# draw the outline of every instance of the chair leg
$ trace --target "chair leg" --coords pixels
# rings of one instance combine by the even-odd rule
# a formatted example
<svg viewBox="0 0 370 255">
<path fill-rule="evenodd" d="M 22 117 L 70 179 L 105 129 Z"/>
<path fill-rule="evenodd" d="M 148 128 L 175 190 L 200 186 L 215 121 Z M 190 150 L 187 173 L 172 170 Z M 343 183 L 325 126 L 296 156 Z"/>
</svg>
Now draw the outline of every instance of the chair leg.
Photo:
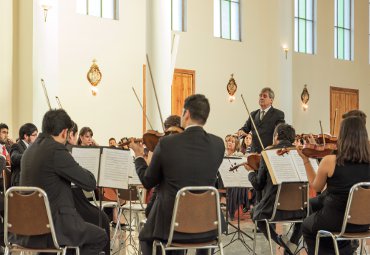
<svg viewBox="0 0 370 255">
<path fill-rule="evenodd" d="M 360 253 L 360 255 L 364 254 L 363 253 L 364 247 L 364 239 L 361 239 L 360 250 L 361 248 Z"/>
<path fill-rule="evenodd" d="M 153 245 L 152 250 L 152 255 L 156 255 L 157 244 L 157 240 L 156 242 L 154 239 L 153 243 L 152 247 Z"/>
<path fill-rule="evenodd" d="M 166 255 L 166 251 L 164 246 L 162 242 L 160 242 L 161 249 L 162 253 L 161 255 Z"/>
<path fill-rule="evenodd" d="M 254 222 L 254 229 L 253 244 L 253 255 L 257 254 L 255 252 L 256 245 L 256 241 L 257 227 L 256 222 Z"/>
<path fill-rule="evenodd" d="M 315 248 L 315 252 L 314 255 L 318 255 L 319 246 L 320 244 L 320 240 L 321 236 L 319 232 L 318 232 L 316 236 Z"/>
<path fill-rule="evenodd" d="M 224 255 L 223 245 L 222 242 L 219 242 L 218 246 L 219 246 L 220 255 Z"/>
<path fill-rule="evenodd" d="M 80 255 L 80 251 L 79 247 L 76 247 L 75 250 L 76 255 Z"/>
<path fill-rule="evenodd" d="M 337 241 L 334 236 L 331 236 L 333 241 L 334 248 L 335 252 L 336 255 L 340 255 L 338 247 Z"/>
<path fill-rule="evenodd" d="M 274 255 L 272 246 L 271 235 L 270 230 L 270 226 L 267 220 L 264 220 L 266 224 L 267 230 L 268 238 L 270 249 L 271 255 Z"/>
<path fill-rule="evenodd" d="M 62 253 L 62 255 L 66 255 L 67 249 L 67 247 L 64 247 Z M 59 254 L 59 253 L 58 252 L 58 254 Z"/>
<path fill-rule="evenodd" d="M 9 255 L 10 253 L 9 248 L 7 247 L 5 247 L 5 250 L 4 255 Z"/>
</svg>

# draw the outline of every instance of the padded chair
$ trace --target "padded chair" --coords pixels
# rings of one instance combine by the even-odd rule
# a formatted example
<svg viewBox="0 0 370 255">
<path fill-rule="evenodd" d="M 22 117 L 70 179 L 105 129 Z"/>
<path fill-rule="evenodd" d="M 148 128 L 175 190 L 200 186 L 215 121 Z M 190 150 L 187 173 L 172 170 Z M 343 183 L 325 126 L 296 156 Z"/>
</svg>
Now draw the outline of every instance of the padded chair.
<svg viewBox="0 0 370 255">
<path fill-rule="evenodd" d="M 363 254 L 364 246 L 364 240 L 370 238 L 370 229 L 367 232 L 349 233 L 346 232 L 346 228 L 347 224 L 365 225 L 369 225 L 370 223 L 370 182 L 363 182 L 354 185 L 350 190 L 348 198 L 345 212 L 342 227 L 340 232 L 332 232 L 324 230 L 319 230 L 316 236 L 315 255 L 317 255 L 319 250 L 320 238 L 323 237 L 331 237 L 333 241 L 335 253 L 337 255 L 339 255 L 339 251 L 337 241 L 342 240 L 350 240 L 357 239 L 361 240 L 361 249 L 360 254 Z"/>
<path fill-rule="evenodd" d="M 67 249 L 74 249 L 77 255 L 80 255 L 79 247 L 68 247 L 70 246 L 61 247 L 58 243 L 53 223 L 52 216 L 48 199 L 46 192 L 40 188 L 34 187 L 25 187 L 19 186 L 17 187 L 12 187 L 7 190 L 5 197 L 5 213 L 4 228 L 5 254 L 10 254 L 15 251 L 48 252 L 55 252 L 58 254 L 66 254 Z M 26 236 L 33 236 L 50 234 L 52 238 L 54 247 L 48 248 L 34 248 L 22 247 L 16 244 L 9 243 L 8 233 Z"/>
<path fill-rule="evenodd" d="M 220 254 L 223 255 L 223 245 L 221 241 L 221 218 L 219 198 L 219 194 L 216 188 L 212 187 L 201 186 L 199 187 L 184 187 L 177 192 L 172 217 L 168 241 L 165 243 L 159 240 L 154 240 L 153 245 L 153 255 L 156 255 L 157 246 L 161 246 L 162 254 L 166 254 L 166 251 L 171 250 L 185 250 L 190 248 L 199 249 L 208 249 L 210 254 L 212 248 L 217 248 L 220 250 Z M 217 235 L 214 240 L 202 243 L 178 243 L 173 240 L 175 231 L 179 233 L 190 234 L 197 234 L 212 231 L 216 231 Z"/>
<path fill-rule="evenodd" d="M 283 183 L 278 186 L 278 190 L 276 196 L 275 202 L 272 215 L 270 219 L 266 219 L 258 220 L 256 221 L 264 221 L 266 224 L 271 255 L 273 255 L 272 241 L 271 236 L 269 225 L 271 223 L 301 223 L 309 214 L 309 207 L 308 203 L 309 199 L 309 187 L 308 183 Z M 297 211 L 301 210 L 305 212 L 304 217 L 296 219 L 283 220 L 275 219 L 277 210 L 284 211 Z M 253 243 L 253 254 L 255 254 L 256 242 L 257 224 L 255 224 Z"/>
</svg>

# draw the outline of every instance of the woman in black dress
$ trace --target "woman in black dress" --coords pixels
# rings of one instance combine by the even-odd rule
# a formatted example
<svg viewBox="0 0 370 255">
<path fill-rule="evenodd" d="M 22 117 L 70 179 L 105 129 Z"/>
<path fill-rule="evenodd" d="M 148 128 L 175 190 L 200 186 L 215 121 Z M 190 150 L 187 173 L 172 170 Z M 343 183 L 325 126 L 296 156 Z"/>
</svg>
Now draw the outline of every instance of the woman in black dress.
<svg viewBox="0 0 370 255">
<path fill-rule="evenodd" d="M 336 155 L 329 155 L 323 158 L 316 173 L 312 167 L 307 157 L 303 155 L 301 149 L 297 146 L 298 152 L 303 159 L 310 186 L 317 192 L 322 192 L 326 185 L 326 190 L 325 194 L 320 201 L 322 201 L 316 212 L 314 212 L 303 222 L 303 235 L 308 247 L 308 255 L 314 254 L 316 233 L 320 230 L 324 230 L 340 232 L 343 221 L 345 210 L 349 192 L 352 186 L 360 182 L 370 182 L 370 146 L 368 140 L 368 136 L 364 122 L 358 117 L 348 117 L 342 121 L 338 138 L 338 150 Z M 323 238 L 320 242 L 319 255 L 330 254 L 334 254 L 333 244 L 331 238 Z M 340 254 L 351 254 L 351 247 L 349 241 L 340 241 L 338 244 L 340 250 Z M 347 224 L 346 232 L 359 232 L 368 230 L 369 226 Z"/>
</svg>

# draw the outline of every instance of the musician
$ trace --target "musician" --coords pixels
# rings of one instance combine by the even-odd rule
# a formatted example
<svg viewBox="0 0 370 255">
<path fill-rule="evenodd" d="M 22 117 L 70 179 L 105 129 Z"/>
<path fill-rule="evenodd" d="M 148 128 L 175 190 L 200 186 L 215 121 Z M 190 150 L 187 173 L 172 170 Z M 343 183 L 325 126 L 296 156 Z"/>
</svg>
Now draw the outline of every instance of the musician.
<svg viewBox="0 0 370 255">
<path fill-rule="evenodd" d="M 306 156 L 302 154 L 301 149 L 297 146 L 298 151 L 303 160 L 310 186 L 318 192 L 322 191 L 326 185 L 326 191 L 320 195 L 322 202 L 320 207 L 303 222 L 303 235 L 308 247 L 308 254 L 314 254 L 315 242 L 315 238 L 318 230 L 322 229 L 337 232 L 341 230 L 345 210 L 349 192 L 352 186 L 358 182 L 370 182 L 370 146 L 368 142 L 368 136 L 363 118 L 354 116 L 350 116 L 342 120 L 337 143 L 338 149 L 336 154 L 326 156 L 322 160 L 316 173 L 313 169 L 310 162 Z M 334 254 L 332 240 L 325 238 L 320 241 L 319 254 Z M 346 232 L 365 232 L 369 229 L 369 225 L 356 225 L 348 224 Z M 338 244 L 341 254 L 353 254 L 349 241 L 340 241 Z"/>
<path fill-rule="evenodd" d="M 242 139 L 241 147 L 240 151 L 244 154 L 247 154 L 251 152 L 252 139 L 252 135 L 253 134 L 249 133 Z"/>
<path fill-rule="evenodd" d="M 276 126 L 280 123 L 284 123 L 284 112 L 273 107 L 272 105 L 275 95 L 272 89 L 268 87 L 264 87 L 261 91 L 259 95 L 259 101 L 260 109 L 252 112 L 250 114 L 254 121 L 258 132 L 262 141 L 263 146 L 266 147 L 272 144 L 273 138 L 273 133 Z M 248 132 L 252 132 L 252 144 L 251 148 L 252 152 L 257 152 L 259 153 L 263 150 L 258 139 L 257 134 L 253 125 L 249 117 L 244 125 L 238 132 L 238 136 L 246 136 Z"/>
<path fill-rule="evenodd" d="M 10 151 L 11 167 L 11 186 L 18 186 L 19 184 L 20 175 L 21 167 L 21 159 L 24 152 L 36 139 L 38 134 L 38 130 L 36 126 L 34 124 L 30 123 L 25 123 L 27 124 L 22 125 L 20 129 L 19 130 L 19 138 L 17 143 L 14 143 L 11 147 Z"/>
<path fill-rule="evenodd" d="M 117 147 L 117 143 L 115 138 L 110 138 L 109 141 L 109 147 Z"/>
<path fill-rule="evenodd" d="M 260 166 L 257 172 L 250 170 L 248 178 L 254 188 L 258 191 L 262 191 L 262 200 L 252 209 L 252 219 L 267 239 L 267 230 L 265 222 L 256 220 L 268 219 L 271 218 L 276 197 L 278 186 L 273 184 L 265 162 L 262 157 L 260 164 Z M 294 146 L 292 145 L 295 140 L 295 131 L 293 127 L 287 124 L 280 123 L 275 129 L 273 137 L 274 137 L 274 144 L 272 148 L 281 148 Z M 296 246 L 299 243 L 301 224 L 295 224 L 293 233 L 288 243 L 283 241 L 282 237 L 277 235 L 273 226 L 270 225 L 271 238 L 279 245 L 285 247 L 285 254 L 293 254 L 292 250 L 295 250 Z M 285 211 L 277 210 L 275 218 L 280 220 L 284 220 L 300 218 L 304 217 L 304 211 Z"/>
<path fill-rule="evenodd" d="M 63 109 L 47 111 L 42 122 L 42 131 L 32 146 L 31 146 L 24 152 L 21 163 L 22 167 L 20 182 L 20 186 L 35 186 L 44 189 L 47 194 L 49 200 L 57 238 L 60 245 L 79 246 L 82 255 L 89 255 L 98 254 L 105 246 L 108 241 L 106 233 L 104 230 L 92 224 L 85 222 L 78 213 L 75 206 L 71 186 L 71 182 L 77 186 L 88 191 L 92 191 L 96 186 L 96 181 L 93 174 L 79 165 L 73 158 L 65 146 L 69 129 L 73 127 L 71 119 Z M 18 236 L 11 242 L 30 247 L 50 247 L 52 241 L 50 235 L 40 235 L 31 237 Z"/>
<path fill-rule="evenodd" d="M 0 154 L 4 156 L 6 159 L 8 163 L 7 164 L 11 163 L 10 162 L 10 158 L 9 154 L 10 148 L 8 144 L 8 139 L 9 141 L 8 134 L 9 130 L 8 126 L 4 123 L 0 123 Z"/>
<path fill-rule="evenodd" d="M 149 214 L 147 221 L 140 233 L 139 238 L 143 254 L 148 255 L 152 254 L 152 243 L 154 239 L 167 240 L 168 237 L 176 193 L 180 189 L 186 186 L 214 186 L 217 171 L 222 161 L 225 148 L 222 139 L 206 132 L 203 128 L 209 114 L 210 108 L 208 100 L 204 95 L 196 94 L 186 98 L 183 111 L 181 118 L 181 126 L 186 130 L 182 133 L 161 138 L 154 151 L 149 167 L 143 157 L 144 150 L 143 146 L 132 141 L 130 145 L 135 154 L 135 164 L 136 170 L 141 181 L 145 188 L 151 188 L 158 185 L 157 196 L 152 209 Z M 175 233 L 174 238 L 176 242 L 205 242 L 214 239 L 214 233 L 204 233 L 200 235 Z M 207 250 L 198 250 L 197 254 L 207 253 Z"/>
<path fill-rule="evenodd" d="M 347 112 L 342 115 L 343 120 L 344 119 L 351 116 L 356 116 L 360 118 L 364 123 L 366 126 L 366 120 L 367 116 L 366 115 L 363 111 L 359 110 L 351 110 Z"/>
<path fill-rule="evenodd" d="M 91 128 L 89 127 L 82 127 L 80 131 L 78 140 L 77 144 L 81 146 L 95 146 L 97 145 L 93 139 L 93 132 Z"/>
<path fill-rule="evenodd" d="M 110 222 L 109 218 L 105 212 L 100 210 L 99 208 L 91 204 L 89 200 L 86 197 L 84 193 L 82 188 L 76 185 L 72 184 L 72 189 L 73 197 L 76 209 L 79 214 L 83 219 L 83 220 L 96 226 L 99 226 L 99 216 L 102 220 L 101 225 L 105 230 L 108 241 L 110 238 Z M 69 152 L 72 152 L 72 147 L 77 145 L 78 135 L 78 125 L 72 121 L 72 128 L 69 129 L 68 133 L 66 146 Z M 110 255 L 110 242 L 107 242 L 104 248 L 105 255 Z"/>
</svg>

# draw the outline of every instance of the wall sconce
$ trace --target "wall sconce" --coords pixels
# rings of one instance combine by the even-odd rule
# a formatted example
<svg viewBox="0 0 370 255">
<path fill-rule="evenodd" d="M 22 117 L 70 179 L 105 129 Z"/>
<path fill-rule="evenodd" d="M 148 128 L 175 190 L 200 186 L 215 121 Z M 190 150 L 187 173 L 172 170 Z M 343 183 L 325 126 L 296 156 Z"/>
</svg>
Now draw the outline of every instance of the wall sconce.
<svg viewBox="0 0 370 255">
<path fill-rule="evenodd" d="M 305 112 L 308 108 L 309 94 L 307 89 L 307 85 L 305 83 L 304 88 L 301 94 L 301 95 L 302 108 Z"/>
<path fill-rule="evenodd" d="M 46 22 L 47 18 L 48 11 L 52 8 L 52 4 L 51 0 L 40 0 L 40 5 L 43 10 L 44 16 L 44 22 Z"/>
<path fill-rule="evenodd" d="M 285 44 L 283 47 L 283 49 L 285 53 L 285 57 L 287 60 L 287 57 L 289 49 Z"/>
<path fill-rule="evenodd" d="M 231 74 L 231 78 L 230 78 L 228 83 L 227 86 L 227 91 L 229 95 L 229 102 L 233 102 L 235 100 L 235 96 L 234 95 L 237 90 L 237 86 L 235 81 L 233 77 L 233 74 Z"/>
<path fill-rule="evenodd" d="M 92 87 L 91 89 L 93 97 L 94 96 L 96 96 L 98 91 L 97 86 L 100 82 L 102 78 L 102 74 L 97 64 L 95 59 L 93 59 L 92 64 L 87 74 L 87 78 Z"/>
</svg>

